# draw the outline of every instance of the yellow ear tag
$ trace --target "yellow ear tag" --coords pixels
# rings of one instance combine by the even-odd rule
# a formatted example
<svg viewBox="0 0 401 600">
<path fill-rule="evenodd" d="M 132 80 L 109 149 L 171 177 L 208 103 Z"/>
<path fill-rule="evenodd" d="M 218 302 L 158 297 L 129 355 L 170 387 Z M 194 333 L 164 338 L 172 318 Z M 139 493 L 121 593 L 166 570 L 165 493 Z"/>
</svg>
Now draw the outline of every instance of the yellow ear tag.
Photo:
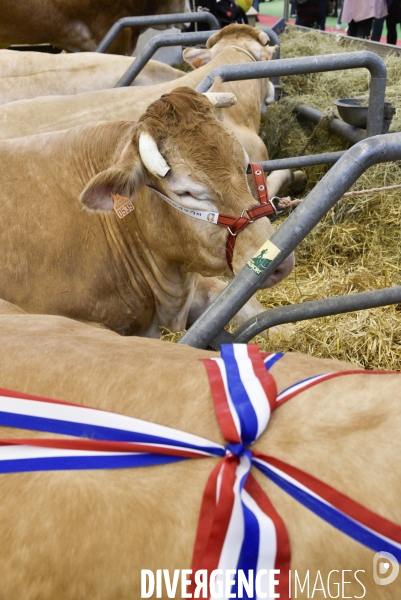
<svg viewBox="0 0 401 600">
<path fill-rule="evenodd" d="M 193 60 L 193 64 L 196 69 L 200 68 L 202 65 L 202 59 L 200 58 Z"/>
<path fill-rule="evenodd" d="M 114 211 L 120 219 L 124 218 L 129 213 L 134 210 L 134 205 L 128 197 L 121 196 L 120 194 L 111 192 L 112 197 L 114 202 L 113 209 Z"/>
</svg>

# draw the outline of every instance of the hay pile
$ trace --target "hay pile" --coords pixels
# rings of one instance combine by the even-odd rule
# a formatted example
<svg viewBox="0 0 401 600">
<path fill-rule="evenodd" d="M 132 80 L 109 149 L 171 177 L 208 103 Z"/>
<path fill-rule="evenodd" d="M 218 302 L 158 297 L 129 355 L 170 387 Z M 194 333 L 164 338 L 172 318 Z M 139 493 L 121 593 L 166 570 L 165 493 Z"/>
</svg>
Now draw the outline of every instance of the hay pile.
<svg viewBox="0 0 401 600">
<path fill-rule="evenodd" d="M 258 294 L 259 299 L 267 308 L 337 295 L 342 295 L 401 284 L 401 190 L 367 194 L 341 200 L 308 236 L 296 251 L 297 265 L 292 275 L 276 288 Z M 296 324 L 290 336 L 276 335 L 267 343 L 259 339 L 262 346 L 275 350 L 304 352 L 315 356 L 342 359 L 368 368 L 401 369 L 401 306 L 398 305 L 314 320 Z M 261 134 L 268 148 L 270 157 L 275 158 L 345 149 L 349 146 L 344 140 L 320 128 L 314 132 L 314 125 L 304 122 L 300 123 L 290 110 L 295 101 L 308 104 L 329 115 L 333 108 L 332 101 L 342 97 L 367 97 L 369 88 L 369 75 L 367 70 L 358 70 L 303 75 L 281 78 L 281 86 L 289 96 L 269 108 L 262 122 Z M 281 36 L 281 53 L 283 58 L 360 49 L 357 44 L 343 37 L 336 41 L 334 37 L 322 36 L 315 32 L 304 34 L 292 29 Z M 352 189 L 367 189 L 401 183 L 401 163 L 373 166 L 358 181 Z M 400 107 L 401 87 L 401 60 L 397 57 L 390 57 L 385 60 L 388 71 L 387 98 L 395 107 Z M 315 186 L 328 169 L 328 165 L 307 168 L 308 188 L 304 193 Z M 397 110 L 389 131 L 401 131 L 401 110 Z"/>
<path fill-rule="evenodd" d="M 278 286 L 257 295 L 266 308 L 370 290 L 401 284 L 401 190 L 369 194 L 341 200 L 308 236 L 296 251 L 297 266 L 292 274 Z M 401 305 L 398 305 L 297 323 L 291 327 L 291 333 L 273 334 L 268 342 L 259 336 L 255 339 L 263 349 L 271 351 L 298 351 L 318 357 L 346 360 L 363 367 L 383 369 L 401 369 Z M 280 82 L 286 96 L 276 104 L 270 106 L 262 119 L 261 136 L 268 148 L 270 158 L 276 158 L 348 149 L 348 142 L 305 121 L 301 123 L 291 111 L 292 105 L 300 101 L 330 115 L 334 108 L 332 101 L 342 97 L 368 97 L 369 73 L 364 69 L 283 77 Z M 344 37 L 323 36 L 317 32 L 301 33 L 293 29 L 281 35 L 281 54 L 282 58 L 358 50 L 360 46 Z M 367 189 L 401 183 L 401 163 L 379 165 L 368 170 L 351 189 Z M 400 108 L 401 84 L 401 58 L 390 57 L 385 60 L 388 71 L 387 99 Z M 308 187 L 303 196 L 315 185 L 328 170 L 329 166 L 307 167 Z M 401 107 L 394 118 L 390 131 L 401 131 Z M 180 336 L 165 334 L 162 338 L 177 342 Z"/>
</svg>

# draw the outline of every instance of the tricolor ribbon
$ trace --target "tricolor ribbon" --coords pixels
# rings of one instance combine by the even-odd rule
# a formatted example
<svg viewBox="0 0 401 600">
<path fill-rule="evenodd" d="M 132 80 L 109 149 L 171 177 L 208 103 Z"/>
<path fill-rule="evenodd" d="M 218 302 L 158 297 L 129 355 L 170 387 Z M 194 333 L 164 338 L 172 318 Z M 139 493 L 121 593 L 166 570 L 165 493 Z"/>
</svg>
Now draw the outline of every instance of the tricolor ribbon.
<svg viewBox="0 0 401 600">
<path fill-rule="evenodd" d="M 373 550 L 391 552 L 401 563 L 401 527 L 364 507 L 325 483 L 288 463 L 249 449 L 267 427 L 273 410 L 299 393 L 329 379 L 350 374 L 383 376 L 384 372 L 358 371 L 339 372 L 311 377 L 289 387 L 278 395 L 274 379 L 268 371 L 283 355 L 279 353 L 263 357 L 256 346 L 242 345 L 222 345 L 221 358 L 204 360 L 211 386 L 218 421 L 227 444 L 225 448 L 198 436 L 133 418 L 83 406 L 0 389 L 0 425 L 72 436 L 79 439 L 13 438 L 0 440 L 0 473 L 48 470 L 117 468 L 157 465 L 195 458 L 222 457 L 209 477 L 204 493 L 192 564 L 193 570 L 205 569 L 209 572 L 217 569 L 256 574 L 264 569 L 268 574 L 259 581 L 259 596 L 254 585 L 252 594 L 244 590 L 244 598 L 273 598 L 278 592 L 283 600 L 289 598 L 290 545 L 284 523 L 251 473 L 253 465 L 291 496 L 332 525 Z M 278 584 L 274 586 L 268 575 L 275 569 L 279 569 Z M 236 591 L 239 583 L 234 577 L 232 593 Z"/>
</svg>

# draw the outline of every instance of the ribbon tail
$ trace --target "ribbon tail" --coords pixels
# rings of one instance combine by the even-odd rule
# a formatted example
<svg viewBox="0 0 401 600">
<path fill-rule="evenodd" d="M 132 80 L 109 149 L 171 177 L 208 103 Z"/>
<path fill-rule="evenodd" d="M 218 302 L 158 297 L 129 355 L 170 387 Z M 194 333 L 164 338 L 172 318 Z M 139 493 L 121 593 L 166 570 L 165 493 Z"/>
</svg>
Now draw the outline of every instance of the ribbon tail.
<svg viewBox="0 0 401 600">
<path fill-rule="evenodd" d="M 321 518 L 347 535 L 370 548 L 376 552 L 385 551 L 392 553 L 401 564 L 401 526 L 370 510 L 332 487 L 309 474 L 285 462 L 258 452 L 253 452 L 253 464 L 287 493 Z"/>
<path fill-rule="evenodd" d="M 258 520 L 259 530 L 259 548 L 257 564 L 255 570 L 255 574 L 263 569 L 272 570 L 274 569 L 280 572 L 273 577 L 278 581 L 277 585 L 273 586 L 274 592 L 279 594 L 279 598 L 286 600 L 290 599 L 289 580 L 289 574 L 291 566 L 291 554 L 289 538 L 284 522 L 265 493 L 251 473 L 245 483 L 244 490 L 252 498 L 256 505 L 253 512 Z"/>
<path fill-rule="evenodd" d="M 237 461 L 232 457 L 226 457 L 216 465 L 208 479 L 203 496 L 191 568 L 194 572 L 205 568 L 208 572 L 208 582 L 211 571 L 218 568 L 219 562 L 231 516 L 234 500 L 234 489 Z"/>
</svg>

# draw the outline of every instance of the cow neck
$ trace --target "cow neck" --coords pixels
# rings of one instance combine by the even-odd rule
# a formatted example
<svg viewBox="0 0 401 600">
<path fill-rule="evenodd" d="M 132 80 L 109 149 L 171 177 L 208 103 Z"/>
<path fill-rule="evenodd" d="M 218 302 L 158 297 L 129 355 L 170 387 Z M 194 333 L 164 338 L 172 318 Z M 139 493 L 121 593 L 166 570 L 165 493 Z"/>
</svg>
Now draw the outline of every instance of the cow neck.
<svg viewBox="0 0 401 600">
<path fill-rule="evenodd" d="M 244 48 L 233 44 L 231 44 L 226 46 L 219 51 L 215 56 L 217 56 L 225 49 L 233 48 L 234 49 L 245 54 L 249 57 L 250 57 L 253 62 L 257 62 L 256 58 L 253 55 L 253 54 Z"/>
<path fill-rule="evenodd" d="M 118 273 L 118 290 L 125 303 L 129 306 L 137 304 L 136 296 L 146 300 L 148 314 L 144 318 L 147 322 L 145 334 L 151 337 L 159 337 L 160 333 L 159 327 L 160 323 L 172 330 L 181 330 L 185 328 L 194 286 L 195 273 L 188 273 L 182 262 L 169 260 L 163 253 L 163 244 L 159 248 L 160 232 L 157 226 L 157 218 L 149 219 L 149 212 L 146 208 L 146 199 L 141 195 L 145 192 L 138 192 L 134 200 L 135 210 L 122 220 L 114 216 L 104 218 L 105 235 Z M 151 214 L 157 215 L 154 209 Z"/>
</svg>

